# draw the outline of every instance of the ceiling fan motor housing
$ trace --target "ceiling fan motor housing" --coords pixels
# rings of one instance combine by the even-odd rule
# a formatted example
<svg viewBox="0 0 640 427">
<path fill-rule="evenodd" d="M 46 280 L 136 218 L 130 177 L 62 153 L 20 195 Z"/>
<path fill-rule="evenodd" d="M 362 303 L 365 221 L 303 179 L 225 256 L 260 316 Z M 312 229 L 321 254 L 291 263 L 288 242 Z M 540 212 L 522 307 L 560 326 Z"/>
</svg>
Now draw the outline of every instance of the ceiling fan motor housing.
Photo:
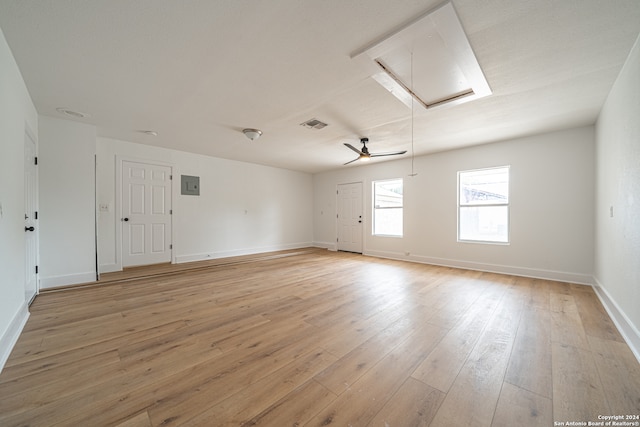
<svg viewBox="0 0 640 427">
<path fill-rule="evenodd" d="M 369 155 L 370 154 L 366 145 L 366 143 L 370 140 L 367 138 L 361 138 L 361 143 L 363 144 L 363 148 L 361 150 L 362 154 L 367 155 Z"/>
</svg>

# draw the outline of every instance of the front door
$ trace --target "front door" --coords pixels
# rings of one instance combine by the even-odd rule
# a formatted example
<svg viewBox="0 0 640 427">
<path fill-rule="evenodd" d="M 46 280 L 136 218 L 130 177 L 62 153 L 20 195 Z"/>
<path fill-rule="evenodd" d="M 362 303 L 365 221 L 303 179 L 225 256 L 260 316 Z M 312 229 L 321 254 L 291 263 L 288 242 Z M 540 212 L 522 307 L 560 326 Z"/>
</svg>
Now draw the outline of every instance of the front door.
<svg viewBox="0 0 640 427">
<path fill-rule="evenodd" d="M 172 171 L 170 166 L 134 162 L 130 161 L 122 161 L 122 218 L 122 267 L 171 262 L 171 179 Z"/>
<path fill-rule="evenodd" d="M 29 305 L 33 300 L 38 292 L 37 267 L 38 252 L 37 205 L 38 192 L 37 175 L 36 144 L 29 132 L 25 132 L 24 153 L 25 195 L 25 257 L 25 299 Z"/>
<path fill-rule="evenodd" d="M 362 203 L 362 183 L 352 183 L 348 184 L 339 184 L 337 192 L 338 194 L 338 219 L 338 235 L 337 250 L 362 253 L 363 210 Z"/>
</svg>

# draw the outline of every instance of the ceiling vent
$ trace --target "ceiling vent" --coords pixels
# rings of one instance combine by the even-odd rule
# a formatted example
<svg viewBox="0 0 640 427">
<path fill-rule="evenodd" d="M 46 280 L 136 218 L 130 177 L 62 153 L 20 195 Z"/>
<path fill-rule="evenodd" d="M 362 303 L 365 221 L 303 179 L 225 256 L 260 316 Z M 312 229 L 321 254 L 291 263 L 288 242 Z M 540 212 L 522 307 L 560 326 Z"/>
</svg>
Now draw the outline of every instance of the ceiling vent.
<svg viewBox="0 0 640 427">
<path fill-rule="evenodd" d="M 307 121 L 300 124 L 300 125 L 310 129 L 314 129 L 318 130 L 322 129 L 327 126 L 328 126 L 328 124 L 314 118 Z"/>
</svg>

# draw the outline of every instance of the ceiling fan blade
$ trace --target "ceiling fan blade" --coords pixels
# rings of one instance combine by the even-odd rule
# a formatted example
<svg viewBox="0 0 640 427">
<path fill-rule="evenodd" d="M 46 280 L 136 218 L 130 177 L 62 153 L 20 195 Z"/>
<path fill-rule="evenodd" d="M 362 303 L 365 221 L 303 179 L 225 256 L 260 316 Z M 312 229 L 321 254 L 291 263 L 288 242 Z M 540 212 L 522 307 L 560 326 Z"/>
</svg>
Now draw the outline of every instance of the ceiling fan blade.
<svg viewBox="0 0 640 427">
<path fill-rule="evenodd" d="M 404 150 L 406 151 L 391 152 L 383 153 L 371 154 L 371 157 L 375 157 L 388 156 L 405 154 L 408 151 Z"/>
<path fill-rule="evenodd" d="M 343 164 L 343 165 L 347 165 L 356 161 L 360 159 L 359 157 L 353 160 Z"/>
<path fill-rule="evenodd" d="M 350 144 L 349 143 L 345 143 L 343 144 L 352 150 L 360 155 L 364 154 L 359 150 L 354 147 Z"/>
</svg>

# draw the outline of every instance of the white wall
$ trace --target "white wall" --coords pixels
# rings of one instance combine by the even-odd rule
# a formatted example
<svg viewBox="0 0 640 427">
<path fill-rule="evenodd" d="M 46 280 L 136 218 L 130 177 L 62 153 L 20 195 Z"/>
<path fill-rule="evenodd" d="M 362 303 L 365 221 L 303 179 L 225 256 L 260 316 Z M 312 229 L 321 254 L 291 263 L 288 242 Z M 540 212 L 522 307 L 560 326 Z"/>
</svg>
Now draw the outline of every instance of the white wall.
<svg viewBox="0 0 640 427">
<path fill-rule="evenodd" d="M 36 110 L 3 34 L 0 29 L 0 371 L 4 364 L 28 316 L 24 287 L 25 275 L 24 198 L 24 148 L 25 130 L 27 126 L 37 137 L 38 119 Z"/>
<path fill-rule="evenodd" d="M 596 124 L 597 137 L 596 229 L 595 276 L 599 286 L 596 290 L 640 361 L 640 79 L 640 41 L 639 37 L 607 100 Z"/>
<path fill-rule="evenodd" d="M 110 212 L 100 212 L 98 219 L 100 272 L 118 271 L 122 266 L 118 248 L 118 236 L 120 229 L 119 201 L 116 196 L 116 162 L 123 159 L 140 160 L 173 165 L 173 234 L 174 262 L 183 262 L 309 246 L 312 240 L 312 178 L 309 174 L 148 146 L 129 142 L 103 138 L 97 140 L 98 204 L 109 204 Z M 200 196 L 180 196 L 180 175 L 200 176 Z"/>
<path fill-rule="evenodd" d="M 338 183 L 364 182 L 364 254 L 431 263 L 583 283 L 592 283 L 594 240 L 593 232 L 594 178 L 594 127 L 579 128 L 415 158 L 416 177 L 409 177 L 411 162 L 407 159 L 353 168 L 346 167 L 314 176 L 314 239 L 317 246 L 335 247 L 336 233 L 336 187 Z M 457 171 L 497 166 L 511 165 L 510 245 L 492 245 L 457 242 Z M 377 237 L 371 235 L 371 181 L 376 180 L 404 177 L 404 238 Z"/>
<path fill-rule="evenodd" d="M 39 117 L 39 182 L 40 268 L 41 288 L 45 288 L 94 281 L 96 277 L 95 236 L 95 177 L 94 168 L 95 158 L 96 130 L 94 126 L 43 116 Z"/>
</svg>

